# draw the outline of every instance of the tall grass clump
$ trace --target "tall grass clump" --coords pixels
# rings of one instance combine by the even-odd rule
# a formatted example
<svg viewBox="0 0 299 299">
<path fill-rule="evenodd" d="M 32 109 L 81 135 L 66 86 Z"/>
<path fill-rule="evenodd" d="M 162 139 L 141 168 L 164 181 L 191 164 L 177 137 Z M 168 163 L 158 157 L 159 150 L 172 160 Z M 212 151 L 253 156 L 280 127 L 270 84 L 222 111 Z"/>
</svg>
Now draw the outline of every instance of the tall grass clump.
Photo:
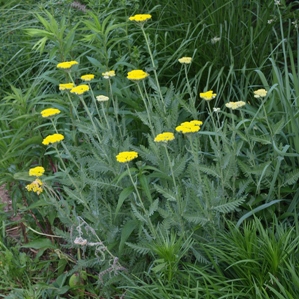
<svg viewBox="0 0 299 299">
<path fill-rule="evenodd" d="M 37 290 L 39 297 L 72 296 L 76 298 L 114 297 L 191 298 L 270 298 L 298 292 L 295 288 L 290 290 L 289 278 L 297 279 L 295 271 L 298 261 L 294 250 L 298 244 L 297 227 L 298 136 L 297 131 L 297 51 L 291 35 L 298 32 L 291 20 L 287 19 L 288 8 L 273 1 L 218 1 L 212 2 L 167 2 L 163 8 L 158 4 L 140 1 L 123 2 L 117 7 L 111 2 L 70 3 L 66 1 L 59 6 L 45 3 L 30 13 L 30 23 L 22 30 L 30 63 L 21 75 L 24 85 L 18 86 L 14 80 L 7 89 L 0 108 L 5 116 L 1 121 L 1 182 L 12 190 L 13 210 L 19 217 L 15 224 L 22 228 L 21 240 L 15 242 L 23 252 L 33 248 L 32 259 L 45 279 L 41 282 L 36 276 L 36 269 L 31 269 L 26 282 L 23 271 L 17 271 L 13 260 L 5 271 L 17 274 L 18 282 L 11 286 L 5 281 L 5 296 L 23 296 Z M 9 242 L 6 228 L 13 223 L 3 215 L 2 257 L 16 255 L 4 242 Z M 19 258 L 23 266 L 28 262 L 21 253 Z M 47 266 L 54 270 L 46 274 Z M 13 72 L 18 79 L 17 68 Z"/>
</svg>

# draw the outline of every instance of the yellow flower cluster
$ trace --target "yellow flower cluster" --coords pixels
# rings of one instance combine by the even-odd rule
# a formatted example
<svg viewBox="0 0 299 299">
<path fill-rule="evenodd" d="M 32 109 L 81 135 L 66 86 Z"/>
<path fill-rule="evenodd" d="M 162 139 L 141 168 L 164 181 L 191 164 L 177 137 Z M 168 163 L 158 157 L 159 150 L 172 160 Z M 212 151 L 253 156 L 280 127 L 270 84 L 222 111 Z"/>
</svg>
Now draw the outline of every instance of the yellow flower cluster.
<svg viewBox="0 0 299 299">
<path fill-rule="evenodd" d="M 31 184 L 26 185 L 26 188 L 30 193 L 31 191 L 37 193 L 38 195 L 43 192 L 43 186 L 42 188 L 43 184 L 42 181 L 40 179 L 36 178 Z"/>
<path fill-rule="evenodd" d="M 85 81 L 90 81 L 94 79 L 95 75 L 93 74 L 85 74 L 87 75 L 82 75 L 80 78 Z"/>
<path fill-rule="evenodd" d="M 70 61 L 66 62 L 62 62 L 57 64 L 57 68 L 65 69 L 69 69 L 74 65 L 78 64 L 78 62 L 76 61 Z"/>
<path fill-rule="evenodd" d="M 130 17 L 129 20 L 131 21 L 140 22 L 144 22 L 152 18 L 153 17 L 149 14 L 137 14 L 135 15 Z"/>
<path fill-rule="evenodd" d="M 206 92 L 200 93 L 200 98 L 205 99 L 203 100 L 209 101 L 215 98 L 217 94 L 216 94 L 212 92 L 214 91 L 210 90 Z"/>
<path fill-rule="evenodd" d="M 75 87 L 75 84 L 73 83 L 67 83 L 63 84 L 59 84 L 59 90 L 62 90 L 60 91 L 65 90 L 70 90 Z"/>
<path fill-rule="evenodd" d="M 199 131 L 200 130 L 200 126 L 204 123 L 203 122 L 198 120 L 194 120 L 189 122 L 184 122 L 180 124 L 180 125 L 175 128 L 177 132 L 180 132 L 184 134 L 189 133 L 194 133 Z"/>
<path fill-rule="evenodd" d="M 254 96 L 255 98 L 259 98 L 266 97 L 267 93 L 268 92 L 264 89 L 259 89 L 255 91 L 254 92 Z"/>
<path fill-rule="evenodd" d="M 129 72 L 128 71 L 127 79 L 135 81 L 137 81 L 145 79 L 148 75 L 147 73 L 142 70 L 133 70 Z"/>
<path fill-rule="evenodd" d="M 106 79 L 110 79 L 110 78 L 115 76 L 115 71 L 113 70 L 111 71 L 109 71 L 102 73 L 102 76 Z"/>
<path fill-rule="evenodd" d="M 125 152 L 121 152 L 116 156 L 116 160 L 121 163 L 124 163 L 129 162 L 138 157 L 138 153 L 134 151 L 123 151 Z"/>
<path fill-rule="evenodd" d="M 70 90 L 70 93 L 75 93 L 73 94 L 81 95 L 87 91 L 89 91 L 89 86 L 84 84 L 83 85 L 79 85 L 75 87 Z"/>
<path fill-rule="evenodd" d="M 41 113 L 42 117 L 46 118 L 47 117 L 53 116 L 59 114 L 61 111 L 59 109 L 53 108 L 48 108 L 41 111 Z"/>
<path fill-rule="evenodd" d="M 39 166 L 29 169 L 29 176 L 33 176 L 38 177 L 42 176 L 44 174 L 45 170 L 42 166 Z"/>
<path fill-rule="evenodd" d="M 171 141 L 175 139 L 174 134 L 170 132 L 166 132 L 159 134 L 155 137 L 154 141 L 157 142 L 163 142 L 168 143 L 166 142 Z"/>
<path fill-rule="evenodd" d="M 49 135 L 45 138 L 43 139 L 42 144 L 47 145 L 62 141 L 64 138 L 65 137 L 61 134 L 56 134 L 58 133 L 50 135 Z"/>
<path fill-rule="evenodd" d="M 190 57 L 183 57 L 177 60 L 182 64 L 190 64 L 192 60 L 192 58 Z"/>
<path fill-rule="evenodd" d="M 238 101 L 236 102 L 230 102 L 225 104 L 226 107 L 229 108 L 233 110 L 235 110 L 242 107 L 246 105 L 247 104 L 243 101 Z"/>
</svg>

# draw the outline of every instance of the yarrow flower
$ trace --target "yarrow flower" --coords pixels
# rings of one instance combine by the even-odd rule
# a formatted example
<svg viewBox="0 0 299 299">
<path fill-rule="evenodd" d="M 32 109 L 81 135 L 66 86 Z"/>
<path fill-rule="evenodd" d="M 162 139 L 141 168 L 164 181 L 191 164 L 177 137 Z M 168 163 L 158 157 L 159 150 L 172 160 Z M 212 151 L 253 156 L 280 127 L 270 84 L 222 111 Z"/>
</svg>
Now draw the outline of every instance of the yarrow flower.
<svg viewBox="0 0 299 299">
<path fill-rule="evenodd" d="M 66 62 L 62 62 L 57 64 L 57 68 L 65 69 L 69 69 L 74 65 L 78 64 L 78 62 L 76 61 L 70 61 Z"/>
<path fill-rule="evenodd" d="M 147 73 L 142 70 L 133 70 L 129 72 L 128 71 L 127 79 L 135 81 L 137 81 L 145 79 L 148 75 Z"/>
<path fill-rule="evenodd" d="M 27 191 L 32 192 L 30 191 L 37 193 L 38 195 L 43 192 L 43 187 L 42 189 L 43 183 L 40 179 L 36 178 L 31 184 L 26 185 L 26 187 Z"/>
<path fill-rule="evenodd" d="M 109 100 L 109 97 L 102 95 L 98 95 L 100 96 L 96 96 L 96 100 L 99 102 L 104 102 Z"/>
<path fill-rule="evenodd" d="M 43 139 L 42 144 L 47 145 L 56 143 L 61 141 L 64 140 L 64 136 L 61 134 L 56 134 L 58 133 L 50 135 L 49 135 L 45 138 Z"/>
<path fill-rule="evenodd" d="M 53 108 L 48 108 L 41 111 L 41 113 L 42 117 L 44 118 L 56 115 L 60 113 L 61 111 L 59 109 Z"/>
<path fill-rule="evenodd" d="M 211 100 L 215 98 L 217 94 L 213 93 L 213 91 L 212 90 L 208 90 L 210 91 L 200 93 L 200 97 L 205 100 L 207 101 Z"/>
<path fill-rule="evenodd" d="M 137 14 L 135 15 L 130 17 L 129 20 L 131 21 L 140 22 L 144 22 L 152 18 L 153 17 L 149 14 Z"/>
<path fill-rule="evenodd" d="M 157 142 L 163 142 L 168 143 L 166 142 L 171 141 L 175 139 L 174 134 L 171 132 L 166 132 L 159 134 L 155 137 L 154 141 Z"/>
<path fill-rule="evenodd" d="M 243 101 L 238 101 L 236 102 L 230 102 L 225 104 L 226 107 L 229 108 L 233 110 L 235 110 L 242 107 L 246 105 L 247 104 Z"/>
<path fill-rule="evenodd" d="M 70 92 L 78 95 L 82 95 L 84 92 L 89 91 L 89 86 L 87 85 L 82 84 L 84 85 L 79 85 L 71 89 Z"/>
<path fill-rule="evenodd" d="M 264 89 L 259 89 L 255 91 L 254 92 L 254 97 L 257 98 L 266 97 L 267 93 L 268 92 Z"/>
<path fill-rule="evenodd" d="M 85 74 L 87 75 L 82 75 L 80 78 L 85 81 L 92 81 L 90 80 L 94 79 L 95 75 L 93 74 Z"/>
<path fill-rule="evenodd" d="M 108 79 L 115 76 L 115 71 L 113 70 L 111 71 L 109 71 L 102 73 L 102 76 L 106 79 Z"/>
<path fill-rule="evenodd" d="M 192 60 L 192 58 L 190 57 L 183 57 L 177 60 L 182 64 L 190 64 Z"/>
<path fill-rule="evenodd" d="M 66 83 L 64 84 L 59 84 L 59 90 L 70 90 L 75 87 L 75 84 L 73 83 Z"/>
<path fill-rule="evenodd" d="M 189 122 L 184 122 L 182 123 L 174 129 L 178 132 L 180 132 L 184 134 L 189 133 L 194 133 L 199 131 L 200 130 L 200 126 L 204 123 L 203 122 L 198 120 L 194 120 Z"/>
<path fill-rule="evenodd" d="M 29 169 L 29 176 L 33 176 L 38 177 L 42 176 L 44 174 L 45 170 L 42 166 L 39 166 Z"/>
<path fill-rule="evenodd" d="M 222 39 L 219 37 L 215 37 L 211 39 L 211 43 L 214 44 L 220 41 Z"/>
<path fill-rule="evenodd" d="M 125 152 L 121 152 L 116 156 L 116 160 L 121 163 L 124 163 L 129 162 L 138 157 L 138 153 L 134 151 L 123 151 Z"/>
</svg>

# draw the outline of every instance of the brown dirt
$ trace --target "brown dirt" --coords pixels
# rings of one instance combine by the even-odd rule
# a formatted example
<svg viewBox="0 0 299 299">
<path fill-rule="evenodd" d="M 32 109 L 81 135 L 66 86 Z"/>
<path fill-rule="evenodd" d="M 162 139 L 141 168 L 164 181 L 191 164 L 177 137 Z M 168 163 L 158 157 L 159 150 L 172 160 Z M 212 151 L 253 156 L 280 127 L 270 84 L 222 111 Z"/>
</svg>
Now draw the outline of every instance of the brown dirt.
<svg viewBox="0 0 299 299">
<path fill-rule="evenodd" d="M 3 203 L 3 211 L 7 213 L 13 212 L 12 211 L 12 201 L 6 189 L 5 190 L 5 186 L 0 186 L 0 202 L 1 206 Z M 6 235 L 11 237 L 14 238 L 18 238 L 20 234 L 20 227 L 17 223 L 16 225 L 7 226 L 6 229 Z M 10 216 L 9 220 L 14 223 L 16 223 L 22 218 L 18 215 L 15 215 L 11 217 Z"/>
</svg>

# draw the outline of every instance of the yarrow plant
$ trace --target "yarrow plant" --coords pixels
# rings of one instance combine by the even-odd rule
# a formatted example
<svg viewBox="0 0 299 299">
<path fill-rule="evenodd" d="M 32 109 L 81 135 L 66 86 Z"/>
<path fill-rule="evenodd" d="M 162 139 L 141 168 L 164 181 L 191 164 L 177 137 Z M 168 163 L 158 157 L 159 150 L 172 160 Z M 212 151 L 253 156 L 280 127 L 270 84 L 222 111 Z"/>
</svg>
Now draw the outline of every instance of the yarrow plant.
<svg viewBox="0 0 299 299">
<path fill-rule="evenodd" d="M 129 19 L 130 21 L 134 21 L 140 23 L 144 22 L 152 18 L 153 17 L 149 14 L 137 14 L 135 15 L 130 17 Z"/>
<path fill-rule="evenodd" d="M 43 175 L 45 171 L 44 167 L 40 166 L 39 166 L 29 169 L 29 176 L 32 176 L 39 177 Z"/>
<path fill-rule="evenodd" d="M 133 70 L 129 72 L 128 71 L 127 79 L 134 81 L 137 81 L 145 79 L 147 76 L 148 78 L 148 74 L 142 70 Z"/>
<path fill-rule="evenodd" d="M 102 73 L 102 76 L 106 79 L 110 79 L 110 78 L 115 76 L 116 75 L 114 70 L 110 70 L 112 71 L 109 71 Z"/>
<path fill-rule="evenodd" d="M 229 108 L 233 110 L 235 110 L 242 107 L 246 105 L 247 104 L 243 101 L 238 101 L 236 102 L 230 102 L 225 104 L 226 107 Z"/>
<path fill-rule="evenodd" d="M 138 153 L 135 151 L 123 151 L 125 152 L 121 152 L 116 156 L 116 160 L 121 163 L 126 163 L 131 161 L 138 157 Z"/>
<path fill-rule="evenodd" d="M 75 87 L 70 90 L 70 93 L 75 93 L 73 94 L 81 95 L 88 91 L 89 91 L 89 86 L 84 84 L 83 85 L 79 85 Z"/>
<path fill-rule="evenodd" d="M 200 98 L 205 99 L 203 100 L 209 101 L 213 99 L 218 95 L 212 92 L 214 91 L 210 90 L 209 91 L 200 93 Z"/>
<path fill-rule="evenodd" d="M 64 90 L 70 90 L 74 88 L 75 86 L 75 84 L 73 83 L 62 83 L 64 84 L 59 84 L 59 90 L 63 91 Z"/>
<path fill-rule="evenodd" d="M 61 111 L 59 109 L 55 108 L 48 108 L 41 111 L 41 113 L 42 117 L 44 118 L 56 115 L 60 113 Z"/>
<path fill-rule="evenodd" d="M 192 60 L 192 58 L 190 57 L 183 57 L 177 60 L 182 64 L 190 64 Z"/>
<path fill-rule="evenodd" d="M 37 193 L 37 195 L 40 195 L 43 191 L 43 183 L 40 179 L 36 178 L 33 182 L 27 185 L 26 186 L 27 191 Z"/>
<path fill-rule="evenodd" d="M 57 64 L 57 68 L 64 69 L 70 69 L 73 65 L 77 65 L 79 63 L 76 61 L 70 61 L 66 62 L 62 62 Z"/>
<path fill-rule="evenodd" d="M 43 139 L 42 144 L 46 145 L 53 144 L 54 144 L 63 140 L 64 140 L 64 136 L 61 134 L 57 133 L 55 134 L 49 135 L 45 138 Z"/>
<path fill-rule="evenodd" d="M 268 92 L 264 89 L 259 89 L 255 91 L 254 92 L 254 96 L 255 98 L 259 98 L 266 97 L 267 93 Z"/>
<path fill-rule="evenodd" d="M 95 75 L 93 74 L 85 74 L 87 75 L 82 75 L 80 78 L 84 81 L 90 81 L 94 79 Z"/>
<path fill-rule="evenodd" d="M 165 143 L 169 141 L 171 141 L 175 139 L 174 134 L 171 132 L 166 132 L 159 134 L 155 137 L 154 141 L 157 142 L 165 142 Z"/>
<path fill-rule="evenodd" d="M 196 120 L 195 120 L 188 122 L 184 122 L 182 123 L 174 129 L 178 132 L 180 132 L 184 134 L 190 133 L 194 133 L 199 131 L 200 129 L 201 124 L 202 126 L 202 121 Z"/>
<path fill-rule="evenodd" d="M 96 100 L 99 102 L 105 102 L 109 100 L 109 97 L 108 97 L 104 95 L 98 95 L 97 97 L 96 95 Z"/>
</svg>

